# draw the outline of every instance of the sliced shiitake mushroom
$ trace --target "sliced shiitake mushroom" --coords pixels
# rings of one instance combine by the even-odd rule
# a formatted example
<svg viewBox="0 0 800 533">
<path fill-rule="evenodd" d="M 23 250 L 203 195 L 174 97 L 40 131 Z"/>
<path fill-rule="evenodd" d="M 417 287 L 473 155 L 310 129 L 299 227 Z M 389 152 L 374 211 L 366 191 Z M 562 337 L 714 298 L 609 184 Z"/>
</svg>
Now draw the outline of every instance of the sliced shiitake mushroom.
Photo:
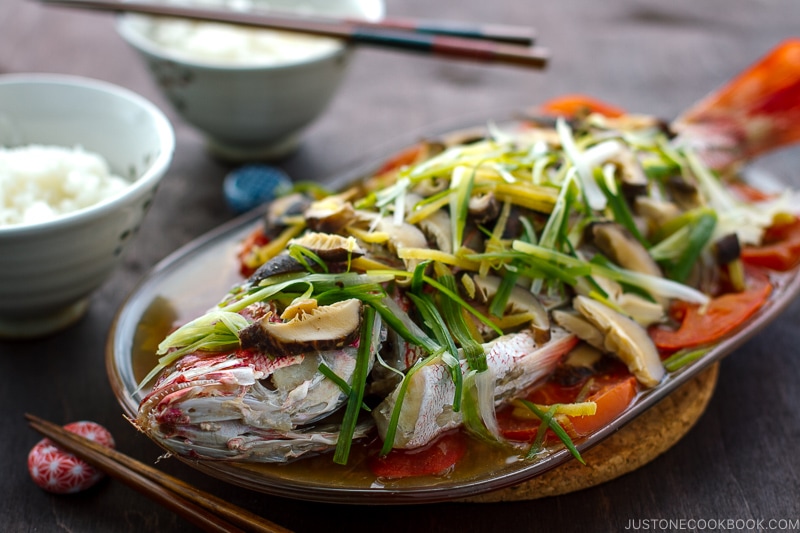
<svg viewBox="0 0 800 533">
<path fill-rule="evenodd" d="M 443 209 L 439 209 L 424 218 L 418 222 L 416 224 L 435 248 L 446 253 L 452 253 L 452 232 L 451 221 L 449 213 Z M 407 213 L 411 213 L 415 205 L 424 198 L 414 193 L 411 193 L 406 195 L 406 209 Z"/>
<path fill-rule="evenodd" d="M 499 216 L 501 207 L 500 203 L 492 192 L 488 192 L 484 194 L 473 195 L 469 200 L 468 210 L 471 220 L 477 224 L 484 224 L 495 219 Z"/>
<path fill-rule="evenodd" d="M 354 237 L 345 237 L 337 234 L 318 232 L 308 232 L 297 238 L 289 241 L 289 245 L 295 245 L 300 246 L 312 252 L 321 259 L 327 262 L 341 262 L 364 255 L 365 251 L 360 246 Z"/>
<path fill-rule="evenodd" d="M 438 193 L 448 188 L 449 184 L 448 180 L 435 176 L 422 180 L 413 187 L 412 191 L 422 197 L 428 197 Z"/>
<path fill-rule="evenodd" d="M 360 332 L 362 312 L 362 302 L 357 299 L 349 299 L 329 305 L 316 307 L 310 306 L 304 311 L 293 314 L 291 319 L 284 322 L 272 321 L 273 317 L 269 315 L 241 330 L 239 334 L 241 347 L 245 349 L 255 349 L 273 356 L 279 356 L 302 353 L 313 350 L 322 351 L 344 347 L 355 341 Z"/>
<path fill-rule="evenodd" d="M 606 359 L 603 356 L 602 351 L 586 343 L 579 343 L 576 347 L 572 349 L 562 362 L 556 369 L 552 377 L 554 382 L 566 387 L 572 387 L 584 383 L 587 379 L 596 374 Z"/>
<path fill-rule="evenodd" d="M 506 314 L 528 314 L 536 343 L 542 343 L 550 339 L 550 320 L 546 309 L 534 294 L 522 287 L 516 285 L 510 292 L 505 311 Z M 495 276 L 483 276 L 477 275 L 472 278 L 475 286 L 475 296 L 478 301 L 489 304 L 498 292 L 502 280 Z"/>
<path fill-rule="evenodd" d="M 428 248 L 428 242 L 426 236 L 419 228 L 414 225 L 403 222 L 396 226 L 392 217 L 382 217 L 378 222 L 376 227 L 377 231 L 385 232 L 390 236 L 387 244 L 390 251 L 396 254 L 404 248 Z M 420 261 L 416 259 L 402 259 L 403 263 L 408 271 L 412 271 Z"/>
<path fill-rule="evenodd" d="M 609 301 L 613 303 L 618 309 L 641 325 L 646 327 L 662 320 L 665 314 L 666 299 L 661 303 L 646 298 L 639 294 L 623 291 L 623 287 L 618 282 L 599 276 L 594 276 L 594 286 L 583 280 L 579 280 L 576 289 L 577 293 L 588 297 L 597 286 L 606 294 Z"/>
<path fill-rule="evenodd" d="M 696 185 L 688 181 L 683 177 L 675 174 L 666 180 L 666 184 L 673 199 L 683 210 L 688 210 L 699 207 L 703 204 L 700 193 Z"/>
<path fill-rule="evenodd" d="M 417 224 L 435 248 L 447 253 L 452 253 L 452 231 L 449 214 L 444 210 L 438 210 L 419 222 Z"/>
<path fill-rule="evenodd" d="M 602 351 L 606 351 L 604 346 L 605 340 L 602 332 L 584 317 L 575 311 L 556 310 L 552 312 L 553 320 L 561 327 L 574 334 L 579 338 L 593 347 Z"/>
<path fill-rule="evenodd" d="M 353 237 L 344 237 L 339 235 L 314 232 L 309 232 L 296 239 L 291 240 L 288 244 L 300 246 L 310 251 L 327 263 L 340 263 L 364 255 L 364 251 Z M 249 279 L 250 284 L 256 284 L 263 280 L 275 275 L 306 271 L 306 267 L 286 251 L 270 259 L 256 270 Z"/>
<path fill-rule="evenodd" d="M 602 350 L 614 354 L 627 365 L 630 371 L 643 386 L 652 387 L 658 384 L 664 376 L 665 371 L 657 350 L 653 342 L 644 328 L 629 318 L 601 303 L 584 296 L 577 296 L 573 302 L 573 307 L 603 335 Z"/>
<path fill-rule="evenodd" d="M 273 257 L 263 264 L 252 274 L 248 280 L 250 284 L 255 285 L 264 280 L 276 275 L 305 271 L 306 269 L 300 262 L 286 253 L 282 253 Z"/>
<path fill-rule="evenodd" d="M 626 269 L 654 276 L 661 277 L 663 272 L 644 246 L 624 227 L 616 222 L 607 221 L 593 222 L 586 228 L 586 232 L 591 242 L 612 261 Z"/>
<path fill-rule="evenodd" d="M 740 242 L 736 233 L 731 233 L 724 236 L 715 242 L 714 249 L 717 262 L 720 265 L 726 265 L 740 258 L 741 252 L 741 247 Z"/>
<path fill-rule="evenodd" d="M 269 204 L 264 220 L 265 233 L 269 236 L 275 236 L 279 235 L 281 231 L 295 219 L 300 219 L 311 202 L 309 197 L 300 193 L 293 193 L 276 199 Z"/>
<path fill-rule="evenodd" d="M 318 232 L 329 233 L 335 233 L 356 220 L 357 216 L 353 205 L 341 195 L 330 196 L 312 203 L 308 207 L 304 212 L 304 216 L 308 227 Z"/>
<path fill-rule="evenodd" d="M 681 214 L 680 208 L 672 202 L 652 198 L 644 196 L 640 196 L 635 199 L 634 206 L 636 213 L 647 221 L 648 228 L 653 231 L 657 228 L 661 228 L 668 222 Z"/>
<path fill-rule="evenodd" d="M 615 161 L 619 163 L 620 187 L 627 202 L 632 204 L 638 196 L 646 196 L 649 185 L 649 181 L 641 164 L 632 150 L 625 146 L 615 158 Z"/>
</svg>

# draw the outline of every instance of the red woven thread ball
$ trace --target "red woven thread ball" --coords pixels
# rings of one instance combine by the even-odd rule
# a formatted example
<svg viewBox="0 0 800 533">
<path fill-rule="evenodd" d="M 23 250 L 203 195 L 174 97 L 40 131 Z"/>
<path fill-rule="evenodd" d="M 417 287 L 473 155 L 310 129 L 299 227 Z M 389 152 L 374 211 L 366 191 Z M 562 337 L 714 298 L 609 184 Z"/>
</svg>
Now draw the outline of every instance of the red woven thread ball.
<svg viewBox="0 0 800 533">
<path fill-rule="evenodd" d="M 28 457 L 28 468 L 33 481 L 41 488 L 52 493 L 63 494 L 75 493 L 89 488 L 97 483 L 105 475 L 92 466 L 70 453 L 63 450 L 46 438 L 38 442 L 30 451 Z M 63 426 L 67 430 L 113 449 L 115 445 L 112 435 L 103 427 L 93 422 L 87 421 L 79 421 Z"/>
</svg>

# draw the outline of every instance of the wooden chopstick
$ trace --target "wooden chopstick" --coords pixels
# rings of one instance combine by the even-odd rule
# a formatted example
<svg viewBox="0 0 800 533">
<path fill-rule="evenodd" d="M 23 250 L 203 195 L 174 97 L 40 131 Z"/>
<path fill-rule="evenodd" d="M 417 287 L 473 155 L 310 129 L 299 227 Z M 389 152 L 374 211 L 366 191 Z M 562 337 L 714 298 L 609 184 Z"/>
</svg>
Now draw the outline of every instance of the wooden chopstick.
<svg viewBox="0 0 800 533">
<path fill-rule="evenodd" d="M 251 531 L 261 533 L 291 533 L 291 531 L 201 490 L 145 464 L 139 462 L 115 450 L 108 448 L 26 412 L 25 417 L 33 429 L 52 440 L 56 444 L 111 476 L 166 507 L 205 531 L 216 532 L 228 532 Z"/>
<path fill-rule="evenodd" d="M 548 50 L 538 46 L 525 46 L 492 40 L 481 40 L 481 33 L 488 33 L 492 36 L 499 36 L 501 30 L 488 28 L 480 31 L 472 31 L 472 35 L 466 36 L 446 32 L 443 24 L 424 32 L 425 23 L 413 23 L 411 28 L 403 27 L 404 21 L 388 24 L 355 22 L 351 20 L 341 20 L 299 17 L 275 16 L 257 13 L 131 1 L 99 0 L 40 0 L 43 4 L 84 9 L 180 17 L 200 20 L 222 22 L 337 38 L 355 44 L 376 46 L 399 50 L 493 63 L 502 63 L 531 68 L 544 68 L 550 59 Z"/>
<path fill-rule="evenodd" d="M 536 34 L 534 28 L 497 24 L 481 25 L 463 22 L 414 19 L 393 17 L 376 22 L 364 21 L 352 19 L 342 19 L 345 21 L 356 26 L 380 29 L 398 29 L 421 33 L 494 41 L 525 46 L 529 46 L 535 44 Z M 327 19 L 330 23 L 333 19 Z"/>
</svg>

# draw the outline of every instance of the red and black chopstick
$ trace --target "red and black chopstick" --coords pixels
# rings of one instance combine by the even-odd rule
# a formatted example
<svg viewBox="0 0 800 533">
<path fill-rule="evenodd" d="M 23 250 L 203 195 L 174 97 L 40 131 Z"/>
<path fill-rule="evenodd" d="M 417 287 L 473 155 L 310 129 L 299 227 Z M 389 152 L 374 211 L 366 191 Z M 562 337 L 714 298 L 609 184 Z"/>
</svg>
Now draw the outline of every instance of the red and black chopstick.
<svg viewBox="0 0 800 533">
<path fill-rule="evenodd" d="M 534 36 L 530 29 L 498 25 L 479 26 L 470 24 L 428 21 L 416 21 L 409 19 L 391 19 L 384 22 L 366 22 L 343 19 L 329 19 L 283 15 L 279 16 L 256 12 L 242 12 L 177 5 L 107 0 L 40 0 L 45 4 L 76 8 L 120 12 L 131 12 L 230 23 L 338 38 L 354 44 L 377 46 L 399 50 L 486 62 L 510 64 L 532 68 L 545 68 L 550 55 L 546 49 L 533 45 Z"/>
</svg>

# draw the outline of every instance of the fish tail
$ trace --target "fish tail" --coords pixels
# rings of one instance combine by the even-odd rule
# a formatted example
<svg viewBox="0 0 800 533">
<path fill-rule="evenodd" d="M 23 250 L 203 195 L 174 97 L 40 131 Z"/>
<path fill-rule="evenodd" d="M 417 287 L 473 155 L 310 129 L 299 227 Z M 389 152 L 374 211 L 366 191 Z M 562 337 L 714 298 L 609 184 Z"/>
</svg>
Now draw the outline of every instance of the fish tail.
<svg viewBox="0 0 800 533">
<path fill-rule="evenodd" d="M 723 86 L 708 95 L 681 115 L 673 125 L 677 132 L 696 139 L 694 144 L 701 144 L 700 138 L 711 139 L 728 138 L 728 160 L 723 163 L 747 160 L 766 152 L 800 141 L 800 39 L 792 38 L 782 42 L 754 64 Z"/>
</svg>

